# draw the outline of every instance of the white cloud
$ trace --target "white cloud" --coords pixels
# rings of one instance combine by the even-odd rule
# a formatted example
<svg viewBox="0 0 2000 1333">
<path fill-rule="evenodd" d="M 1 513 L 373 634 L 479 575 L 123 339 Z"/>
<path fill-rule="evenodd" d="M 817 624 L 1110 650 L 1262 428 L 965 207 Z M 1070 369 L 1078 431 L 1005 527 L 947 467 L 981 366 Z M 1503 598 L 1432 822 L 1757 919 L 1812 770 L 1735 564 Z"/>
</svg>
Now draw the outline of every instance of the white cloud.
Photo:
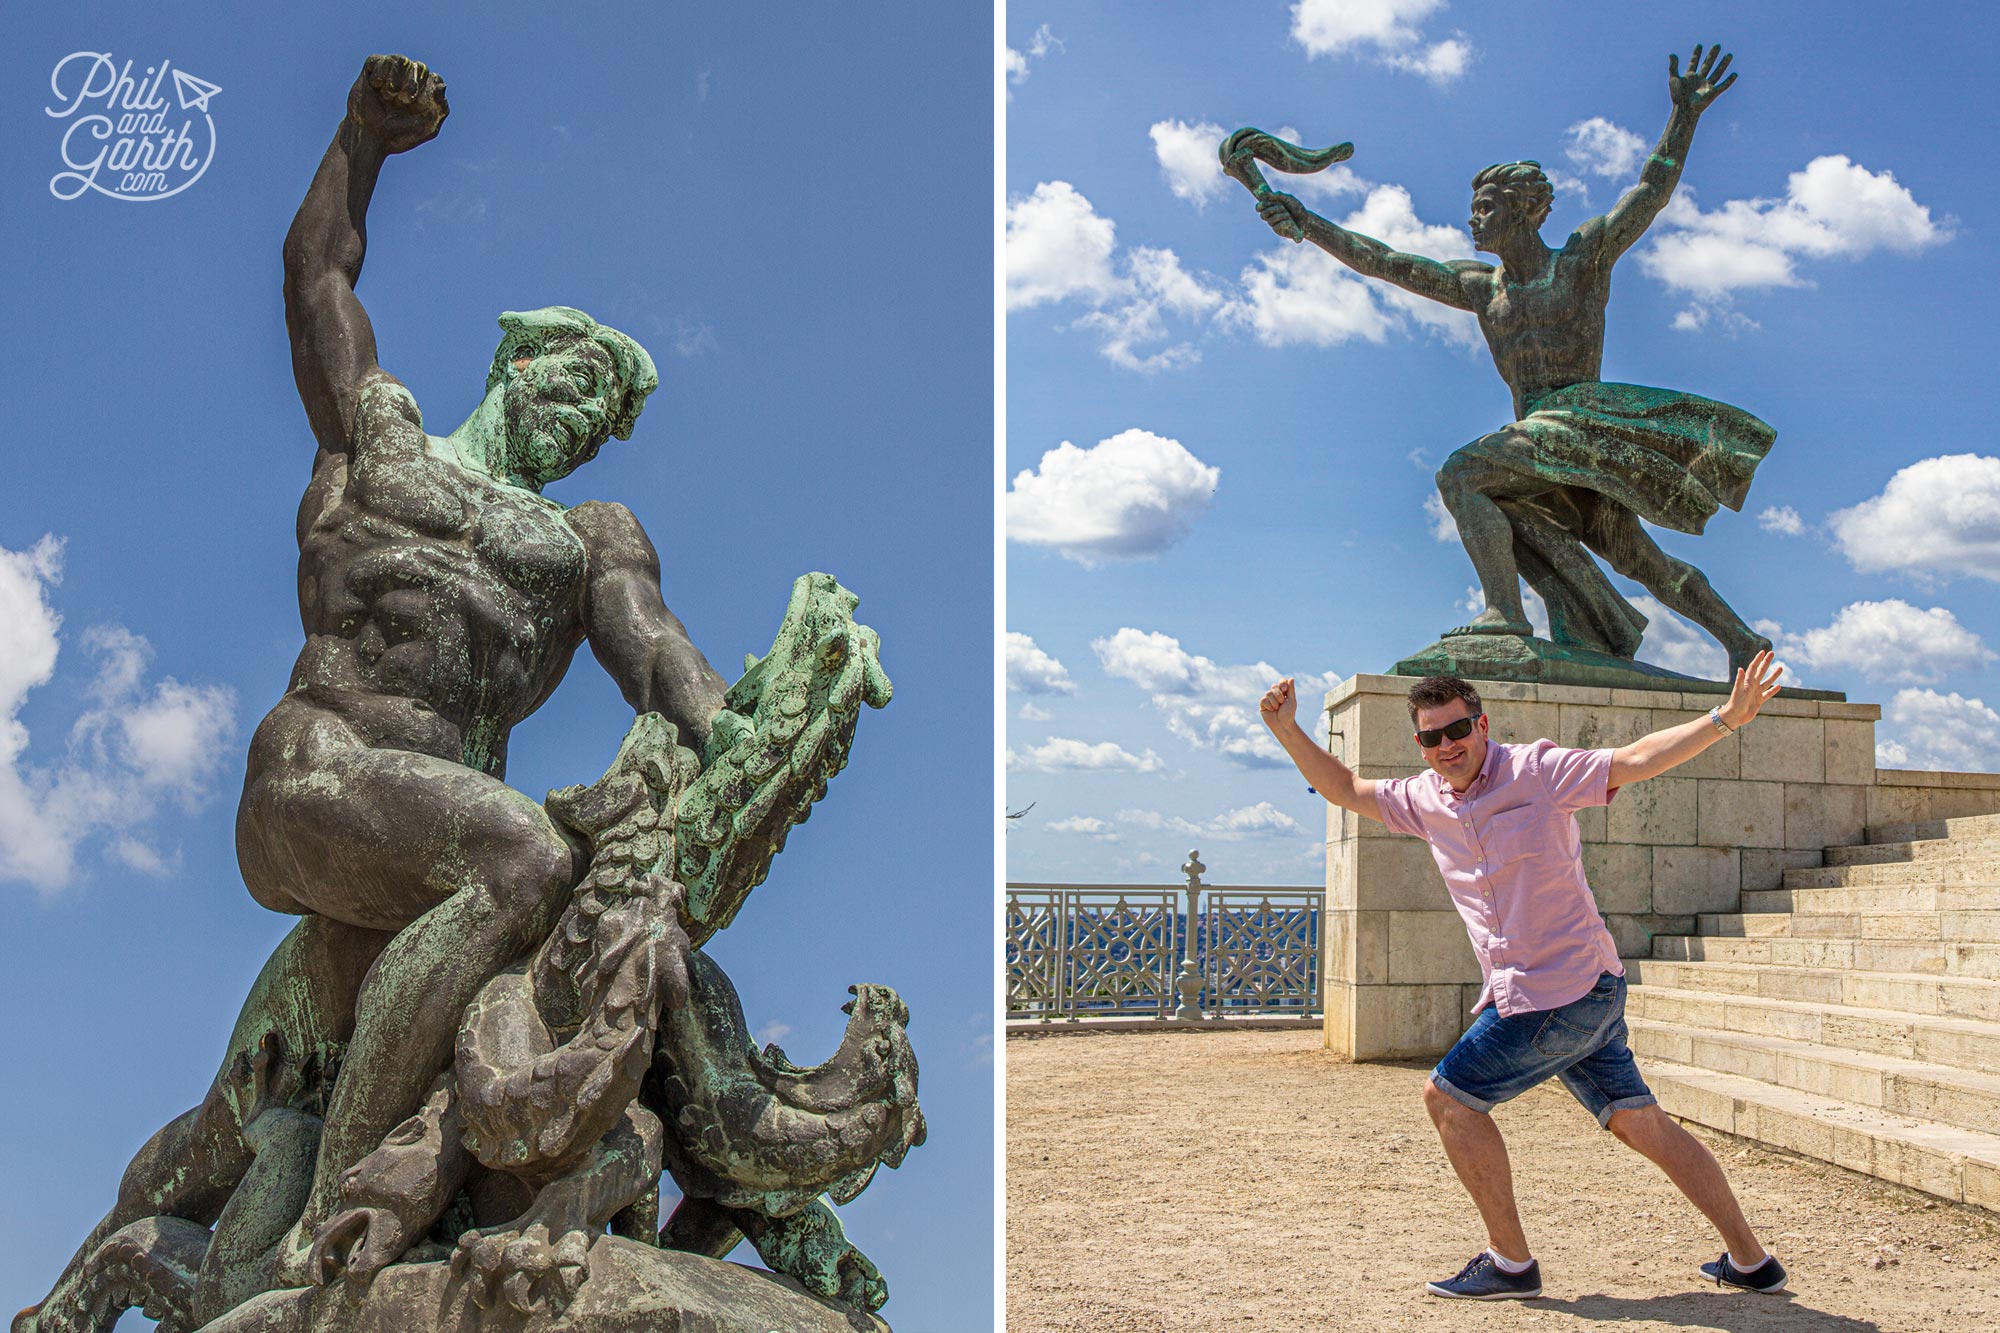
<svg viewBox="0 0 2000 1333">
<path fill-rule="evenodd" d="M 1067 441 L 1042 456 L 1039 470 L 1027 469 L 1016 475 L 1005 501 L 1008 540 L 1049 547 L 1088 568 L 1104 560 L 1141 558 L 1156 555 L 1186 535 L 1194 519 L 1210 506 L 1220 470 L 1203 463 L 1178 442 L 1135 427 L 1084 450 Z"/>
<path fill-rule="evenodd" d="M 1706 680 L 1724 680 L 1729 678 L 1728 658 L 1725 650 L 1702 630 L 1680 617 L 1649 595 L 1630 598 L 1631 605 L 1649 619 L 1637 658 L 1669 670 Z"/>
<path fill-rule="evenodd" d="M 1040 26 L 1033 36 L 1025 52 L 1009 47 L 1005 48 L 1005 65 L 1008 84 L 1018 84 L 1026 80 L 1031 71 L 1031 60 L 1043 58 L 1053 50 L 1058 51 L 1065 49 L 1063 42 L 1052 33 L 1049 25 L 1045 23 Z M 1010 100 L 1012 96 L 1011 87 L 1007 93 Z"/>
<path fill-rule="evenodd" d="M 98 627 L 83 635 L 83 647 L 99 664 L 89 707 L 73 725 L 64 759 L 49 768 L 25 762 L 30 735 L 17 718 L 30 690 L 51 680 L 60 654 L 60 619 L 46 595 L 60 581 L 62 543 L 46 536 L 26 552 L 0 548 L 0 879 L 26 883 L 46 896 L 74 880 L 79 850 L 87 840 L 106 834 L 105 855 L 130 868 L 155 875 L 169 870 L 171 861 L 137 834 L 164 800 L 193 809 L 208 795 L 232 729 L 233 697 L 221 687 L 189 686 L 167 677 L 147 691 L 143 678 L 152 653 L 145 640 L 117 626 Z"/>
<path fill-rule="evenodd" d="M 1443 0 L 1298 0 L 1293 7 L 1291 36 L 1306 48 L 1309 57 L 1340 54 L 1357 47 L 1399 50 L 1415 45 L 1420 39 L 1419 24 L 1445 5 Z"/>
<path fill-rule="evenodd" d="M 1037 645 L 1031 636 L 1010 630 L 1005 637 L 1005 668 L 1006 688 L 1010 691 L 1032 694 L 1075 693 L 1076 686 L 1064 665 Z"/>
<path fill-rule="evenodd" d="M 1184 650 L 1178 640 L 1169 635 L 1127 627 L 1091 643 L 1106 674 L 1129 681 L 1152 696 L 1151 702 L 1163 715 L 1170 732 L 1195 747 L 1210 750 L 1246 767 L 1279 767 L 1288 762 L 1258 715 L 1258 702 L 1267 689 L 1285 674 L 1265 662 L 1229 667 Z M 1302 700 L 1313 700 L 1337 683 L 1337 677 L 1329 673 L 1297 677 L 1297 689 Z M 1309 704 L 1304 711 L 1310 715 L 1318 710 Z"/>
<path fill-rule="evenodd" d="M 1047 827 L 1050 832 L 1087 835 L 1106 841 L 1118 841 L 1118 836 L 1113 825 L 1107 821 L 1096 817 L 1076 816 L 1050 822 Z"/>
<path fill-rule="evenodd" d="M 2000 582 L 2000 458 L 1961 453 L 1922 460 L 1896 471 L 1881 494 L 1829 516 L 1827 523 L 1842 554 L 1860 572 L 1900 572 L 1923 579 L 1936 575 L 1964 574 Z"/>
<path fill-rule="evenodd" d="M 1023 703 L 1017 713 L 1017 717 L 1021 720 L 1032 722 L 1043 722 L 1053 720 L 1054 714 L 1036 705 L 1031 701 Z"/>
<path fill-rule="evenodd" d="M 1268 801 L 1260 801 L 1253 805 L 1226 811 L 1212 822 L 1212 829 L 1219 835 L 1243 835 L 1254 836 L 1296 833 L 1302 828 L 1293 817 L 1279 810 Z"/>
<path fill-rule="evenodd" d="M 1173 250 L 1137 246 L 1126 255 L 1129 298 L 1114 306 L 1085 314 L 1076 324 L 1101 334 L 1101 353 L 1123 368 L 1147 373 L 1189 365 L 1199 360 L 1199 351 L 1184 341 L 1149 355 L 1140 355 L 1137 346 L 1162 341 L 1168 336 L 1163 311 L 1189 316 L 1203 316 L 1222 304 L 1222 295 L 1182 269 Z"/>
<path fill-rule="evenodd" d="M 1293 5 L 1291 36 L 1303 46 L 1310 58 L 1352 53 L 1370 55 L 1391 68 L 1417 73 L 1438 83 L 1450 82 L 1464 72 L 1474 52 L 1462 34 L 1416 51 L 1424 42 L 1422 23 L 1444 7 L 1444 0 L 1299 0 Z"/>
<path fill-rule="evenodd" d="M 1460 539 L 1455 520 L 1438 492 L 1432 491 L 1426 495 L 1423 505 L 1424 513 L 1429 524 L 1431 534 L 1436 542 L 1456 544 Z"/>
<path fill-rule="evenodd" d="M 1296 834 L 1302 830 L 1298 821 L 1266 800 L 1251 805 L 1227 810 L 1205 821 L 1198 822 L 1148 809 L 1121 809 L 1112 817 L 1116 826 L 1127 831 L 1168 832 L 1178 835 L 1234 841 L 1244 839 Z"/>
<path fill-rule="evenodd" d="M 1426 331 L 1467 349 L 1480 342 L 1474 317 L 1384 283 L 1369 282 L 1312 248 L 1280 244 L 1241 271 L 1239 287 L 1188 271 L 1171 248 L 1139 246 L 1119 253 L 1115 224 L 1065 181 L 1039 183 L 1032 195 L 1011 199 L 1007 209 L 1007 307 L 1010 311 L 1073 300 L 1091 305 L 1070 326 L 1096 335 L 1102 355 L 1121 368 L 1147 374 L 1182 369 L 1201 360 L 1196 343 L 1177 336 L 1173 321 L 1249 331 L 1267 346 L 1303 343 L 1329 347 L 1356 338 L 1382 343 L 1391 333 Z M 1409 192 L 1401 186 L 1370 184 L 1338 165 L 1329 171 L 1295 177 L 1296 189 L 1333 198 L 1363 194 L 1363 202 L 1341 224 L 1404 251 L 1446 259 L 1472 257 L 1469 237 L 1455 227 L 1427 224 L 1415 215 Z M 1212 154 L 1219 125 L 1162 121 L 1153 127 L 1155 149 L 1172 189 L 1200 205 L 1224 182 Z"/>
<path fill-rule="evenodd" d="M 1762 530 L 1786 536 L 1798 536 L 1803 534 L 1805 526 L 1801 516 L 1792 506 L 1766 507 L 1756 518 Z"/>
<path fill-rule="evenodd" d="M 1052 737 L 1043 744 L 1020 751 L 1009 749 L 1005 755 L 1008 769 L 1050 772 L 1078 771 L 1085 772 L 1123 771 L 1146 773 L 1155 772 L 1164 767 L 1163 762 L 1150 748 L 1135 756 L 1112 741 L 1093 743 L 1068 738 Z"/>
<path fill-rule="evenodd" d="M 1006 222 L 1007 308 L 1011 311 L 1075 299 L 1095 306 L 1074 323 L 1099 335 L 1103 355 L 1125 369 L 1147 372 L 1178 368 L 1199 361 L 1199 351 L 1183 341 L 1147 355 L 1137 349 L 1167 339 L 1166 314 L 1199 319 L 1222 305 L 1223 295 L 1182 267 L 1174 250 L 1136 246 L 1123 256 L 1123 273 L 1119 272 L 1115 222 L 1096 213 L 1090 201 L 1065 181 L 1040 182 L 1032 195 L 1009 201 Z"/>
<path fill-rule="evenodd" d="M 155 878 L 164 878 L 176 872 L 179 866 L 179 855 L 165 856 L 155 848 L 138 839 L 128 835 L 121 835 L 112 839 L 105 848 L 107 857 L 131 869 Z"/>
<path fill-rule="evenodd" d="M 1233 186 L 1222 173 L 1218 156 L 1219 147 L 1229 132 L 1218 124 L 1206 121 L 1193 124 L 1172 118 L 1155 123 L 1149 131 L 1162 174 L 1174 195 L 1193 203 L 1199 208 L 1216 195 Z"/>
<path fill-rule="evenodd" d="M 1952 219 L 1935 219 L 1888 170 L 1875 174 L 1842 154 L 1817 157 L 1801 171 L 1790 174 L 1784 199 L 1759 198 L 1727 201 L 1715 211 L 1703 212 L 1684 184 L 1662 213 L 1653 243 L 1639 255 L 1642 268 L 1671 287 L 1689 293 L 1697 302 L 1675 327 L 1700 328 L 1702 306 L 1721 303 L 1740 290 L 1809 285 L 1797 270 L 1801 260 L 1837 258 L 1858 259 L 1883 248 L 1909 254 L 1951 239 Z"/>
<path fill-rule="evenodd" d="M 1178 816 L 1166 816 L 1157 811 L 1146 809 L 1121 809 L 1113 817 L 1119 826 L 1148 831 L 1170 831 L 1183 834 L 1200 835 L 1204 830 L 1204 826 Z"/>
<path fill-rule="evenodd" d="M 1610 179 L 1621 180 L 1634 175 L 1647 150 L 1646 141 L 1636 134 L 1600 116 L 1575 123 L 1568 128 L 1565 155 L 1580 171 Z"/>
<path fill-rule="evenodd" d="M 52 535 L 45 535 L 29 550 L 18 552 L 0 546 L 0 762 L 11 764 L 26 742 L 26 734 L 14 719 L 29 691 L 49 681 L 58 655 L 60 618 L 45 599 L 44 586 L 59 582 L 63 544 Z"/>
<path fill-rule="evenodd" d="M 1008 201 L 1005 233 L 1007 310 L 1013 310 L 1078 297 L 1100 304 L 1123 292 L 1126 286 L 1114 273 L 1111 261 L 1115 245 L 1115 222 L 1096 213 L 1089 200 L 1064 181 L 1040 182 L 1031 195 Z"/>
<path fill-rule="evenodd" d="M 1242 293 L 1224 306 L 1224 322 L 1249 329 L 1262 344 L 1272 347 L 1303 343 L 1326 348 L 1357 339 L 1378 343 L 1385 342 L 1392 321 L 1361 278 L 1309 247 L 1288 245 L 1259 255 L 1254 266 L 1244 268 L 1241 275 Z"/>
<path fill-rule="evenodd" d="M 1438 85 L 1449 83 L 1462 76 L 1471 63 L 1474 52 L 1470 42 L 1461 35 L 1432 44 L 1416 55 L 1392 55 L 1385 57 L 1384 63 L 1392 68 L 1418 74 Z"/>
<path fill-rule="evenodd" d="M 1746 333 L 1756 332 L 1762 328 L 1761 323 L 1734 310 L 1725 308 L 1713 303 L 1699 301 L 1676 313 L 1670 324 L 1673 330 L 1679 332 L 1700 332 L 1713 326 L 1718 332 L 1732 339 Z"/>
<path fill-rule="evenodd" d="M 1854 672 L 1869 681 L 1903 684 L 1935 683 L 1953 672 L 1976 668 L 1996 659 L 1977 634 L 1959 624 L 1952 612 L 1942 607 L 1921 610 L 1897 598 L 1879 602 L 1861 601 L 1842 608 L 1829 625 L 1797 633 L 1772 634 L 1781 655 L 1818 673 Z"/>
<path fill-rule="evenodd" d="M 1885 720 L 1897 733 L 1877 743 L 1877 761 L 1880 766 L 1948 771 L 1995 771 L 2000 764 L 2000 715 L 1979 699 L 1927 689 L 1906 689 L 1899 691 L 1885 712 Z"/>
<path fill-rule="evenodd" d="M 1358 339 L 1380 343 L 1392 332 L 1423 328 L 1461 346 L 1473 346 L 1479 338 L 1475 317 L 1385 283 L 1364 279 L 1313 247 L 1283 243 L 1263 253 L 1240 274 L 1241 291 L 1219 307 L 1218 318 L 1227 326 L 1246 328 L 1263 344 L 1274 347 L 1298 343 L 1327 347 Z M 1402 251 L 1440 259 L 1470 258 L 1473 254 L 1469 236 L 1455 227 L 1424 223 L 1415 213 L 1409 191 L 1398 185 L 1372 186 L 1361 206 L 1339 224 Z"/>
<path fill-rule="evenodd" d="M 791 1025 L 775 1021 L 759 1027 L 754 1038 L 762 1046 L 781 1042 L 793 1032 Z"/>
</svg>

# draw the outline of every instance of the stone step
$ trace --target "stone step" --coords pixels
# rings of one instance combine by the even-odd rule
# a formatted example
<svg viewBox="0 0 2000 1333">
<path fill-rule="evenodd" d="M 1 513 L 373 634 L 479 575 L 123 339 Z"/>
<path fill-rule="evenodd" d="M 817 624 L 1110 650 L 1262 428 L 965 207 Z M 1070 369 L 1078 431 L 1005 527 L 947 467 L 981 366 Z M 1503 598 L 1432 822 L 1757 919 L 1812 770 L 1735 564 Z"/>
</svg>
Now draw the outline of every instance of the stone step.
<svg viewBox="0 0 2000 1333">
<path fill-rule="evenodd" d="M 2000 887 L 2000 860 L 1990 861 L 1983 858 L 1978 860 L 1862 865 L 1826 865 L 1783 870 L 1782 887 L 1793 889 L 1853 887 L 1931 886 L 1936 887 Z"/>
<path fill-rule="evenodd" d="M 2000 836 L 2000 814 L 1979 815 L 1871 826 L 1865 830 L 1864 839 L 1870 843 L 1890 843 L 1916 840 L 1961 837 L 1977 838 L 1989 835 Z"/>
<path fill-rule="evenodd" d="M 1628 1012 L 1631 1016 L 1684 1027 L 1728 1031 L 1807 1042 L 1977 1071 L 2000 1071 L 2000 1022 L 1944 1015 L 1917 1014 L 1895 1010 L 1663 988 L 1641 985 L 1628 990 Z"/>
<path fill-rule="evenodd" d="M 1744 913 L 1790 912 L 1806 914 L 1851 913 L 1987 911 L 2000 910 L 2000 885 L 1941 885 L 1936 883 L 1870 884 L 1851 886 L 1801 886 L 1792 884 L 1793 875 L 1812 872 L 1786 871 L 1786 888 L 1767 890 L 1744 890 L 1740 896 L 1740 910 Z"/>
<path fill-rule="evenodd" d="M 2000 1211 L 2000 1136 L 1961 1127 L 1944 1125 L 1735 1075 L 1655 1060 L 1643 1072 L 1665 1110 L 1680 1118 L 1951 1200 Z"/>
<path fill-rule="evenodd" d="M 1631 1049 L 1644 1061 L 1657 1060 L 1737 1076 L 1922 1120 L 1990 1133 L 2000 1128 L 2000 1074 L 1953 1069 L 1873 1053 L 1840 1050 L 1751 1034 L 1697 1030 L 1645 1020 L 1629 1021 Z"/>
<path fill-rule="evenodd" d="M 1737 965 L 1770 965 L 1774 976 L 1800 971 L 1815 979 L 1824 979 L 1828 968 L 1867 974 L 1902 973 L 1923 981 L 1951 977 L 1984 979 L 2000 986 L 2000 943 L 1973 943 L 1969 941 L 1912 941 L 1872 939 L 1739 939 L 1704 935 L 1653 935 L 1653 960 L 1671 963 L 1733 963 Z M 1781 995 L 1786 999 L 1811 999 L 1806 995 L 1785 995 L 1779 991 L 1753 991 L 1758 995 Z"/>
<path fill-rule="evenodd" d="M 1832 846 L 1824 849 L 1824 862 L 1827 867 L 1885 864 L 1931 864 L 1979 860 L 2000 865 L 2000 830 L 1975 837 L 1950 837 L 1870 843 L 1851 846 Z"/>
<path fill-rule="evenodd" d="M 1697 917 L 1697 933 L 1703 937 L 1731 937 L 1747 939 L 1849 940 L 1950 940 L 1967 943 L 2000 942 L 2000 909 L 1984 911 L 1922 912 L 1912 911 L 1828 913 L 1760 913 L 1702 914 Z M 1790 961 L 1773 956 L 1772 961 Z"/>
<path fill-rule="evenodd" d="M 1833 967 L 1784 967 L 1770 963 L 1718 963 L 1672 959 L 1626 959 L 1626 974 L 1635 984 L 1672 991 L 1701 991 L 1710 995 L 1744 995 L 1821 1005 L 1842 1005 L 1859 1009 L 1887 1009 L 1908 1015 L 1942 1015 L 2000 1023 L 2000 981 L 1962 977 L 1927 977 L 1918 973 L 1867 973 Z"/>
</svg>

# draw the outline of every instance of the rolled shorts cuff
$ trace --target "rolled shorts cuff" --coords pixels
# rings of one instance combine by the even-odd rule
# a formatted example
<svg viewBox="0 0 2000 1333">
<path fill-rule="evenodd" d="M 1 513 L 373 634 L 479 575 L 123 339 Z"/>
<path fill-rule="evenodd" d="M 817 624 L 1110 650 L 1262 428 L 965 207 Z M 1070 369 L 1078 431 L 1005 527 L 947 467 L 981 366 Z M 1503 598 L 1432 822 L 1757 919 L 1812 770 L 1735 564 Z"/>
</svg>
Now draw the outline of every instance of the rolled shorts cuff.
<svg viewBox="0 0 2000 1333">
<path fill-rule="evenodd" d="M 1429 1077 L 1432 1084 L 1456 1101 L 1472 1110 L 1489 1115 L 1497 1103 L 1481 1099 L 1456 1087 L 1434 1069 Z"/>
<path fill-rule="evenodd" d="M 1624 1109 L 1634 1109 L 1659 1104 L 1655 1094 L 1647 1093 L 1643 1095 L 1624 1098 L 1611 1102 L 1596 1114 L 1601 1128 L 1608 1130 L 1610 1117 L 1616 1111 Z"/>
</svg>

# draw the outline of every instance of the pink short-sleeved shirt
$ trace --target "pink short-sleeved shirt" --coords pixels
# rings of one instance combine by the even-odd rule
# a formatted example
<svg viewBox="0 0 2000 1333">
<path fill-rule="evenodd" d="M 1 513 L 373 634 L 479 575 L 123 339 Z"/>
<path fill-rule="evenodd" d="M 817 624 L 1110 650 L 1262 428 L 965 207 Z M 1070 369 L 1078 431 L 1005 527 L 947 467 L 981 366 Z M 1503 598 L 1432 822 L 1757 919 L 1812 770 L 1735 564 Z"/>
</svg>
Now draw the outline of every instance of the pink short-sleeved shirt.
<svg viewBox="0 0 2000 1333">
<path fill-rule="evenodd" d="M 1381 819 L 1390 829 L 1428 840 L 1453 902 L 1465 924 L 1486 980 L 1473 1012 L 1492 1002 L 1503 1016 L 1556 1008 L 1583 997 L 1602 973 L 1624 974 L 1614 943 L 1597 908 L 1582 867 L 1575 810 L 1609 803 L 1618 789 L 1609 786 L 1612 750 L 1570 750 L 1544 740 L 1519 745 L 1490 742 L 1480 773 L 1462 794 L 1433 771 L 1374 784 Z"/>
</svg>

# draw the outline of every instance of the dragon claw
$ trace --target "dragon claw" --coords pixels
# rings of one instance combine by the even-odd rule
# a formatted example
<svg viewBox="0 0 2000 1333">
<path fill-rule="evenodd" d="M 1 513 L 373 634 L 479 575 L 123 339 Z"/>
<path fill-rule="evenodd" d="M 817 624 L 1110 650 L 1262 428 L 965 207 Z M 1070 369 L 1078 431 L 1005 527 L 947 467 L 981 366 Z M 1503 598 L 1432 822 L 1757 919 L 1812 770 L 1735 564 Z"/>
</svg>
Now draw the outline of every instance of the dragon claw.
<svg viewBox="0 0 2000 1333">
<path fill-rule="evenodd" d="M 454 1281 L 465 1281 L 470 1298 L 482 1310 L 504 1306 L 523 1314 L 546 1312 L 554 1317 L 565 1311 L 584 1283 L 590 1240 L 583 1232 L 571 1230 L 552 1241 L 548 1225 L 535 1221 L 524 1228 L 466 1232 L 461 1238 L 449 1266 Z"/>
</svg>

